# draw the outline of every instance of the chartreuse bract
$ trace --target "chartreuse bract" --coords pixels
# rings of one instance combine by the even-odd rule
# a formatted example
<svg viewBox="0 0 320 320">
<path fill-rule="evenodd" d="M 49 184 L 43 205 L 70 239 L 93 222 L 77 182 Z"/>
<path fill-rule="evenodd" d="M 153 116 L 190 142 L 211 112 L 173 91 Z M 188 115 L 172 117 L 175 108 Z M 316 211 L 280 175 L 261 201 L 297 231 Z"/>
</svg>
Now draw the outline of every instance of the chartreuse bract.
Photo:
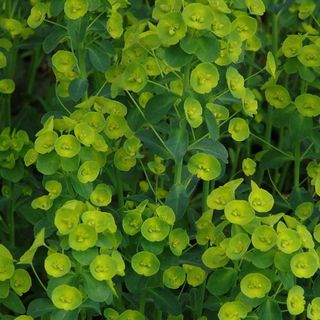
<svg viewBox="0 0 320 320">
<path fill-rule="evenodd" d="M 157 0 L 153 1 L 101 0 L 2 1 L 0 12 L 0 147 L 0 318 L 25 320 L 92 319 L 123 320 L 164 319 L 227 320 L 271 318 L 277 320 L 293 317 L 316 319 L 320 318 L 319 284 L 320 223 L 319 216 L 320 174 L 319 145 L 320 4 L 314 0 L 277 1 L 255 0 Z"/>
</svg>

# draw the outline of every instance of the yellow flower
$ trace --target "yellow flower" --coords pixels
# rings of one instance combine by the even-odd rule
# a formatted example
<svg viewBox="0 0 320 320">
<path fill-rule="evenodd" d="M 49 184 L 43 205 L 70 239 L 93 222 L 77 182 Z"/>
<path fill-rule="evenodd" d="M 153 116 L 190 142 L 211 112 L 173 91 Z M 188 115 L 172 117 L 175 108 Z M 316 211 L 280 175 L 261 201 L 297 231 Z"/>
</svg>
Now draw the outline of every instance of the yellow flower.
<svg viewBox="0 0 320 320">
<path fill-rule="evenodd" d="M 110 204 L 112 199 L 112 191 L 110 186 L 105 184 L 98 184 L 90 195 L 90 201 L 96 206 L 106 206 Z"/>
<path fill-rule="evenodd" d="M 44 266 L 47 273 L 49 275 L 56 278 L 61 277 L 65 275 L 70 272 L 71 266 L 71 262 L 68 256 L 64 254 L 58 253 L 54 253 L 47 256 L 44 263 Z"/>
<path fill-rule="evenodd" d="M 86 184 L 84 183 L 92 182 L 97 179 L 98 176 L 100 172 L 100 166 L 98 162 L 93 160 L 87 160 L 89 161 L 84 161 L 78 170 L 77 177 L 80 182 Z"/>
<path fill-rule="evenodd" d="M 314 252 L 301 252 L 303 253 L 298 253 L 296 254 L 291 258 L 290 265 L 292 273 L 298 278 L 311 278 L 317 271 L 319 267 L 319 259 L 316 253 Z"/>
<path fill-rule="evenodd" d="M 305 308 L 304 289 L 301 287 L 297 285 L 293 286 L 293 288 L 292 286 L 288 292 L 287 301 L 287 306 L 288 310 L 291 315 L 297 315 L 301 314 L 304 310 Z"/>
<path fill-rule="evenodd" d="M 160 262 L 157 257 L 153 253 L 145 251 L 142 251 L 137 253 L 132 257 L 131 261 L 131 265 L 134 271 L 139 274 L 147 277 L 151 276 L 155 274 L 159 271 L 160 266 Z"/>
<path fill-rule="evenodd" d="M 307 311 L 307 315 L 308 319 L 314 320 L 318 320 L 320 317 L 320 297 L 313 298 L 310 304 L 308 304 Z"/>
<path fill-rule="evenodd" d="M 202 94 L 211 92 L 211 90 L 217 86 L 219 81 L 219 73 L 215 65 L 212 64 L 207 62 L 206 62 L 198 64 L 193 70 L 192 69 L 190 80 L 190 84 L 193 90 L 198 93 Z"/>
<path fill-rule="evenodd" d="M 252 221 L 253 220 L 255 216 L 255 212 L 254 211 L 251 207 L 248 201 L 242 200 L 230 200 L 226 205 L 224 209 L 224 212 L 227 220 L 234 224 L 245 225 Z"/>
<path fill-rule="evenodd" d="M 251 14 L 261 16 L 264 14 L 266 9 L 263 1 L 261 0 L 245 0 L 245 3 L 250 13 Z"/>
<path fill-rule="evenodd" d="M 318 96 L 306 93 L 307 94 L 302 94 L 298 96 L 295 100 L 295 104 L 297 109 L 303 116 L 308 117 L 316 117 L 320 115 L 320 99 Z"/>
<path fill-rule="evenodd" d="M 236 141 L 242 141 L 246 140 L 249 136 L 250 133 L 248 124 L 246 120 L 245 119 L 234 117 L 236 118 L 232 118 L 229 122 L 228 131 L 231 135 L 232 139 Z"/>
<path fill-rule="evenodd" d="M 62 186 L 61 183 L 55 180 L 49 180 L 45 182 L 45 188 L 47 192 L 48 190 L 49 196 L 52 199 L 56 199 L 60 195 L 62 190 Z"/>
<path fill-rule="evenodd" d="M 169 246 L 171 251 L 174 255 L 178 256 L 182 255 L 183 250 L 188 246 L 189 242 L 189 237 L 185 229 L 179 228 L 177 228 L 172 230 L 169 234 Z"/>
<path fill-rule="evenodd" d="M 114 218 L 112 214 L 107 212 L 103 212 L 95 210 L 89 210 L 91 211 L 86 211 L 82 214 L 81 218 L 84 223 L 95 228 L 96 232 L 99 233 L 106 231 L 106 230 L 111 233 L 115 233 L 117 230 L 117 226 L 116 226 Z"/>
<path fill-rule="evenodd" d="M 186 278 L 186 274 L 183 268 L 179 266 L 171 266 L 163 272 L 163 276 L 162 281 L 163 279 L 163 284 L 168 288 L 172 289 L 176 289 L 183 285 L 183 282 L 184 284 Z"/>
<path fill-rule="evenodd" d="M 87 12 L 89 7 L 89 3 L 88 0 L 66 0 L 64 6 L 64 10 L 65 14 L 69 19 L 74 20 L 78 19 L 84 16 Z"/>
<path fill-rule="evenodd" d="M 227 257 L 233 260 L 237 260 L 241 259 L 244 254 L 246 253 L 249 246 L 251 242 L 249 236 L 245 233 L 239 233 L 229 239 L 228 244 L 226 249 L 226 253 Z"/>
<path fill-rule="evenodd" d="M 277 246 L 279 250 L 287 254 L 290 254 L 300 249 L 302 243 L 299 234 L 294 230 L 286 228 L 287 229 L 282 230 L 278 232 L 277 241 Z"/>
<path fill-rule="evenodd" d="M 211 26 L 212 18 L 210 7 L 202 4 L 200 3 L 192 3 L 185 6 L 182 15 L 185 22 L 188 27 L 198 30 L 205 30 L 205 29 L 209 30 Z"/>
<path fill-rule="evenodd" d="M 172 208 L 168 206 L 164 205 L 161 205 L 156 208 L 156 213 L 159 218 L 164 221 L 168 224 L 172 226 L 174 225 L 176 217 L 174 212 Z"/>
<path fill-rule="evenodd" d="M 117 271 L 117 264 L 114 259 L 110 256 L 105 254 L 101 254 L 101 255 L 96 256 L 92 262 L 91 262 L 89 267 L 92 275 L 96 280 L 101 281 L 106 280 L 110 280 L 116 275 Z"/>
<path fill-rule="evenodd" d="M 255 248 L 259 250 L 264 252 L 268 251 L 277 244 L 277 234 L 275 230 L 270 226 L 268 226 L 262 225 L 257 227 L 252 234 L 252 243 Z"/>
<path fill-rule="evenodd" d="M 47 8 L 46 4 L 42 3 L 36 3 L 32 8 L 29 16 L 27 20 L 27 23 L 30 28 L 34 29 L 40 26 L 44 20 L 47 12 Z"/>
<path fill-rule="evenodd" d="M 161 241 L 165 239 L 168 235 L 170 230 L 170 226 L 164 221 L 158 217 L 150 217 L 152 218 L 147 218 L 143 223 L 141 227 L 141 233 L 143 237 L 149 241 L 153 242 L 156 241 Z"/>
<path fill-rule="evenodd" d="M 256 162 L 250 158 L 247 158 L 242 161 L 242 169 L 245 175 L 247 176 L 251 176 L 255 173 L 256 169 Z"/>
<path fill-rule="evenodd" d="M 6 94 L 10 94 L 14 92 L 15 88 L 15 84 L 13 80 L 11 79 L 4 79 L 0 80 L 0 93 Z"/>
<path fill-rule="evenodd" d="M 258 187 L 258 185 L 253 181 L 251 181 L 251 192 L 250 192 L 248 200 L 253 209 L 258 212 L 268 212 L 273 208 L 274 202 L 273 196 L 267 191 L 263 189 Z"/>
<path fill-rule="evenodd" d="M 63 284 L 58 286 L 52 291 L 52 295 L 51 297 L 52 301 L 56 308 L 66 310 L 66 311 L 73 310 L 79 307 L 82 303 L 82 296 L 80 291 L 75 287 Z"/>
<path fill-rule="evenodd" d="M 241 279 L 240 286 L 241 292 L 245 295 L 250 298 L 263 298 L 271 289 L 271 282 L 267 277 L 260 273 L 250 273 Z"/>
<path fill-rule="evenodd" d="M 206 272 L 200 267 L 188 264 L 183 264 L 182 266 L 187 275 L 187 283 L 193 287 L 196 287 L 200 285 L 205 281 L 206 277 Z"/>
<path fill-rule="evenodd" d="M 226 250 L 224 249 L 225 248 L 213 246 L 215 247 L 210 247 L 207 249 L 205 251 L 202 255 L 201 259 L 204 265 L 211 269 L 219 268 L 224 266 L 228 263 L 229 259 L 226 254 Z"/>
<path fill-rule="evenodd" d="M 309 67 L 316 67 L 320 66 L 320 47 L 315 44 L 311 44 L 309 45 L 304 46 L 299 50 L 298 55 L 298 59 L 304 66 Z"/>
<path fill-rule="evenodd" d="M 68 241 L 71 248 L 77 251 L 84 251 L 90 248 L 95 246 L 97 239 L 97 234 L 95 230 L 95 228 L 85 224 L 80 224 L 75 227 L 75 228 L 69 235 Z"/>
<path fill-rule="evenodd" d="M 239 33 L 242 42 L 250 38 L 256 33 L 257 27 L 257 21 L 255 18 L 248 16 L 244 15 L 240 15 L 235 19 L 233 20 L 231 26 L 233 31 Z"/>
<path fill-rule="evenodd" d="M 14 272 L 14 273 L 10 279 L 10 285 L 13 290 L 20 296 L 22 296 L 22 295 L 30 290 L 32 283 L 31 277 L 27 271 L 23 269 L 16 269 Z"/>
<path fill-rule="evenodd" d="M 39 153 L 40 154 L 44 154 L 49 153 L 53 150 L 55 146 L 55 142 L 58 138 L 58 135 L 53 131 L 47 131 L 40 135 L 39 135 L 35 141 L 34 146 L 35 151 Z"/>
<path fill-rule="evenodd" d="M 247 316 L 248 312 L 251 312 L 251 308 L 246 305 L 241 301 L 233 301 L 231 302 L 226 302 L 220 307 L 218 315 L 219 320 L 236 320 L 245 319 Z"/>
<path fill-rule="evenodd" d="M 284 87 L 280 85 L 273 85 L 267 87 L 265 93 L 266 99 L 269 104 L 277 109 L 281 109 L 287 107 L 291 101 L 291 98 L 289 93 L 287 89 Z"/>
</svg>

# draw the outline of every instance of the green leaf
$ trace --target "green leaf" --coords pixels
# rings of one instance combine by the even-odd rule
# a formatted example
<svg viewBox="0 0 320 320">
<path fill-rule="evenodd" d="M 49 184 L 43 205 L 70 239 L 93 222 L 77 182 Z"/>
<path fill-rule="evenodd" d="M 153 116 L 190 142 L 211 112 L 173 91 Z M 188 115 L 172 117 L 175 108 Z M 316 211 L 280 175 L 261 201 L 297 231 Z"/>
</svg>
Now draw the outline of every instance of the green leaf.
<svg viewBox="0 0 320 320">
<path fill-rule="evenodd" d="M 201 62 L 213 62 L 219 56 L 220 52 L 220 45 L 218 40 L 215 36 L 210 34 L 205 36 L 199 37 L 194 37 L 190 34 L 189 34 L 181 40 L 180 45 L 181 49 L 188 54 L 195 54 Z"/>
<path fill-rule="evenodd" d="M 89 265 L 94 258 L 98 255 L 98 251 L 97 248 L 90 248 L 84 251 L 78 251 L 72 250 L 72 256 L 82 265 Z"/>
<path fill-rule="evenodd" d="M 157 308 L 158 309 L 162 311 L 173 315 L 177 315 L 181 313 L 181 306 L 177 297 L 169 290 L 165 288 L 157 288 L 155 289 L 148 289 L 148 293 L 147 296 L 154 299 L 153 300 L 154 304 Z"/>
<path fill-rule="evenodd" d="M 237 273 L 234 269 L 230 268 L 224 268 L 219 270 L 213 271 L 213 272 L 208 279 L 207 284 L 207 288 L 209 292 L 213 295 L 223 295 L 227 293 L 235 284 L 237 279 Z"/>
<path fill-rule="evenodd" d="M 169 138 L 166 142 L 168 149 L 172 152 L 175 157 L 174 159 L 176 163 L 180 162 L 183 158 L 187 151 L 189 141 L 188 134 L 187 130 L 186 130 L 185 126 L 184 126 L 175 130 L 170 134 Z"/>
<path fill-rule="evenodd" d="M 167 114 L 177 99 L 176 95 L 166 93 L 164 94 L 156 95 L 149 100 L 144 110 L 144 113 L 146 118 L 150 124 L 156 124 L 160 121 L 165 119 Z"/>
<path fill-rule="evenodd" d="M 156 135 L 150 130 L 144 130 L 136 133 L 137 137 L 142 141 L 144 146 L 164 159 L 169 159 L 172 157 L 171 156 L 161 143 Z"/>
<path fill-rule="evenodd" d="M 76 193 L 82 197 L 88 201 L 93 190 L 93 186 L 92 183 L 88 183 L 84 184 L 79 181 L 76 176 L 71 176 L 71 183 L 73 188 Z"/>
<path fill-rule="evenodd" d="M 165 203 L 172 208 L 176 216 L 176 220 L 180 220 L 184 215 L 188 206 L 189 202 L 189 199 L 186 191 L 184 186 L 181 184 L 174 184 L 171 188 L 167 196 Z"/>
<path fill-rule="evenodd" d="M 263 303 L 259 309 L 258 315 L 260 316 L 259 320 L 280 320 L 284 319 L 282 317 L 281 310 L 277 302 L 271 298 L 267 298 L 267 300 Z"/>
<path fill-rule="evenodd" d="M 61 166 L 64 171 L 68 172 L 72 172 L 77 171 L 79 167 L 80 159 L 79 155 L 76 156 L 72 158 L 67 158 L 61 157 Z"/>
<path fill-rule="evenodd" d="M 69 19 L 67 20 L 67 24 L 68 34 L 71 38 L 72 44 L 73 49 L 79 49 L 80 44 L 82 43 L 87 33 L 86 30 L 88 26 L 88 15 L 86 15 L 80 19 L 73 20 Z"/>
<path fill-rule="evenodd" d="M 276 72 L 276 64 L 274 56 L 273 56 L 272 52 L 268 51 L 266 65 L 265 67 L 267 72 L 274 78 L 275 78 Z"/>
<path fill-rule="evenodd" d="M 68 311 L 60 310 L 55 310 L 51 315 L 50 320 L 78 320 L 79 318 L 79 310 Z"/>
<path fill-rule="evenodd" d="M 72 80 L 69 86 L 69 93 L 71 97 L 75 102 L 79 101 L 86 91 L 87 91 L 88 87 L 88 80 L 86 79 L 77 78 L 77 79 Z"/>
<path fill-rule="evenodd" d="M 81 308 L 86 309 L 93 311 L 97 314 L 101 315 L 101 311 L 100 304 L 96 302 L 90 300 L 86 300 L 81 306 Z"/>
<path fill-rule="evenodd" d="M 164 58 L 168 64 L 172 67 L 177 68 L 179 68 L 189 63 L 192 59 L 192 55 L 190 55 L 185 52 L 181 49 L 179 45 L 177 45 L 166 48 L 164 52 Z"/>
<path fill-rule="evenodd" d="M 60 27 L 56 26 L 51 29 L 49 34 L 47 35 L 43 41 L 42 46 L 45 53 L 48 54 L 52 52 L 58 45 L 63 38 L 66 37 L 67 33 L 68 32 L 64 29 Z M 56 2 L 54 1 L 55 2 L 50 2 L 52 3 Z"/>
<path fill-rule="evenodd" d="M 10 169 L 4 168 L 0 168 L 0 176 L 4 179 L 11 182 L 16 183 L 20 181 L 23 178 L 24 174 L 24 168 L 23 164 L 21 160 L 18 160 L 16 163 L 14 168 Z"/>
<path fill-rule="evenodd" d="M 24 314 L 26 311 L 23 303 L 18 295 L 12 291 L 10 291 L 8 296 L 4 299 L 0 299 L 0 305 L 2 304 L 8 309 L 18 314 Z"/>
<path fill-rule="evenodd" d="M 57 278 L 52 278 L 48 281 L 47 288 L 47 294 L 50 298 L 52 294 L 52 292 L 56 287 L 60 285 L 65 284 L 73 286 L 77 285 L 78 280 L 78 276 L 74 274 L 68 274 L 64 276 Z"/>
<path fill-rule="evenodd" d="M 98 46 L 97 45 L 93 45 L 89 47 L 88 48 L 88 53 L 89 59 L 92 65 L 96 70 L 100 72 L 104 72 L 107 71 L 107 70 L 110 65 L 110 59 L 106 52 Z"/>
<path fill-rule="evenodd" d="M 305 117 L 301 114 L 298 112 L 292 112 L 286 120 L 289 128 L 290 136 L 292 140 L 293 141 L 302 140 L 308 137 L 312 137 L 313 127 L 313 119 L 310 117 Z"/>
<path fill-rule="evenodd" d="M 278 274 L 279 277 L 285 289 L 285 290 L 289 290 L 291 288 L 295 285 L 295 277 L 291 272 L 287 272 L 279 271 Z"/>
<path fill-rule="evenodd" d="M 250 252 L 251 260 L 252 264 L 257 267 L 263 269 L 270 267 L 273 263 L 274 261 L 275 250 L 270 250 L 266 252 L 262 252 L 256 249 L 254 249 L 254 250 Z"/>
<path fill-rule="evenodd" d="M 302 65 L 299 65 L 299 75 L 301 79 L 306 81 L 310 83 L 312 83 L 315 79 L 316 77 L 313 71 L 309 68 Z"/>
<path fill-rule="evenodd" d="M 224 145 L 217 141 L 213 141 L 209 138 L 205 138 L 198 142 L 190 144 L 187 150 L 197 150 L 201 151 L 205 153 L 211 154 L 213 155 L 224 163 L 228 164 L 228 152 Z"/>
<path fill-rule="evenodd" d="M 112 292 L 106 281 L 98 281 L 93 278 L 90 274 L 84 273 L 82 275 L 84 281 L 84 285 L 85 291 L 89 298 L 94 301 L 97 302 L 104 302 L 108 304 L 112 303 L 113 295 L 112 297 Z"/>
<path fill-rule="evenodd" d="M 291 272 L 290 263 L 290 261 L 292 257 L 292 255 L 286 254 L 280 251 L 278 251 L 275 253 L 274 260 L 274 266 L 279 270 L 285 272 Z"/>
<path fill-rule="evenodd" d="M 10 285 L 9 280 L 5 280 L 7 281 L 1 281 L 0 284 L 0 299 L 4 299 L 8 297 L 9 293 Z"/>
<path fill-rule="evenodd" d="M 65 0 L 57 0 L 50 2 L 50 12 L 51 16 L 55 17 L 57 16 L 63 11 Z M 60 29 L 65 30 L 60 27 L 59 27 Z"/>
<path fill-rule="evenodd" d="M 217 124 L 216 120 L 213 114 L 207 109 L 205 109 L 204 112 L 205 121 L 210 135 L 210 137 L 213 141 L 217 141 L 219 138 L 220 137 L 219 128 Z"/>
<path fill-rule="evenodd" d="M 33 317 L 34 318 L 40 317 L 56 309 L 55 307 L 49 299 L 45 298 L 40 298 L 38 299 L 32 300 L 28 306 L 27 310 L 27 314 Z"/>
<path fill-rule="evenodd" d="M 51 151 L 53 152 L 47 154 L 39 155 L 36 163 L 36 167 L 38 171 L 44 175 L 51 175 L 55 173 L 58 169 L 60 165 L 60 159 L 58 155 L 57 155 L 55 151 Z"/>
<path fill-rule="evenodd" d="M 200 37 L 197 42 L 197 49 L 195 53 L 198 58 L 201 62 L 211 62 L 215 61 L 218 57 L 220 53 L 220 44 L 217 38 L 210 34 L 209 35 Z"/>
<path fill-rule="evenodd" d="M 261 160 L 260 165 L 261 163 L 261 169 L 265 170 L 268 169 L 274 169 L 279 168 L 285 163 L 292 160 L 292 159 L 277 151 L 273 150 L 268 150 L 270 151 L 265 152 L 262 157 Z"/>
</svg>

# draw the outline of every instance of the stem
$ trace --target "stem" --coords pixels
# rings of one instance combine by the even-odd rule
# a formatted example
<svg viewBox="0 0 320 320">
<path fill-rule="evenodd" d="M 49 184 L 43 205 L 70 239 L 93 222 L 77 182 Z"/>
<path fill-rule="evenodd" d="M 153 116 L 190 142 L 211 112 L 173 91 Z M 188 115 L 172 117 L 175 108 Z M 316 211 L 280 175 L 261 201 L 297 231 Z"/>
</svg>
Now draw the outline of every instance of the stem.
<svg viewBox="0 0 320 320">
<path fill-rule="evenodd" d="M 83 43 L 80 47 L 79 52 L 79 63 L 80 75 L 81 79 L 87 79 L 86 63 L 85 60 L 85 50 L 84 45 Z M 88 90 L 86 90 L 82 98 L 83 101 L 88 99 Z"/>
<path fill-rule="evenodd" d="M 162 311 L 158 309 L 156 311 L 156 318 L 154 319 L 158 320 L 162 320 Z"/>
<path fill-rule="evenodd" d="M 277 51 L 278 53 L 279 32 L 279 25 L 278 21 L 279 15 L 277 14 L 272 14 L 272 52 L 275 59 L 276 65 L 278 64 Z"/>
<path fill-rule="evenodd" d="M 183 165 L 183 161 L 182 159 L 178 162 L 177 162 L 174 168 L 175 173 L 174 178 L 174 184 L 181 184 L 182 170 Z"/>
<path fill-rule="evenodd" d="M 139 311 L 143 314 L 145 313 L 146 296 L 146 294 L 144 290 L 142 290 L 140 297 Z"/>
<path fill-rule="evenodd" d="M 210 181 L 203 181 L 203 185 L 202 198 L 202 208 L 203 212 L 207 210 L 208 210 L 207 202 L 207 198 L 209 194 L 210 185 Z"/>
<path fill-rule="evenodd" d="M 295 143 L 294 152 L 294 188 L 297 189 L 299 188 L 300 170 L 300 158 L 301 160 L 300 154 L 301 150 L 300 149 L 300 141 L 298 141 Z"/>
<path fill-rule="evenodd" d="M 31 266 L 31 268 L 33 271 L 39 283 L 45 291 L 46 292 L 47 290 L 40 278 L 37 273 L 33 265 L 34 264 L 29 265 Z"/>
<path fill-rule="evenodd" d="M 9 199 L 8 210 L 8 222 L 10 237 L 10 245 L 11 249 L 14 249 L 15 247 L 15 220 L 14 203 L 14 199 L 12 198 Z M 12 188 L 12 184 L 10 182 L 10 189 Z"/>
<path fill-rule="evenodd" d="M 117 170 L 116 169 L 117 184 L 117 188 L 118 204 L 119 208 L 123 208 L 124 206 L 123 186 L 122 180 L 121 173 L 121 172 Z"/>
</svg>

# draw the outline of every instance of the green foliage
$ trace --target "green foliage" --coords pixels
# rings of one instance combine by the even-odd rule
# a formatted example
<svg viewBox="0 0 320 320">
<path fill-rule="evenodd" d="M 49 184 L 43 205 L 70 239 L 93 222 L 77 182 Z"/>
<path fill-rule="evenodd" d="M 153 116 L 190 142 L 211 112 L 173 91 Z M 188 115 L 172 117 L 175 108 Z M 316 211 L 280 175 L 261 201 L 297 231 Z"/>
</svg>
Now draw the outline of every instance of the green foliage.
<svg viewBox="0 0 320 320">
<path fill-rule="evenodd" d="M 271 0 L 154 0 L 19 0 L 1 1 L 0 23 L 0 318 L 21 320 L 132 319 L 196 319 L 263 319 L 319 319 L 320 301 L 319 267 L 320 241 L 319 203 L 320 189 L 319 81 L 320 67 L 320 4 L 314 0 L 275 1 Z"/>
</svg>

